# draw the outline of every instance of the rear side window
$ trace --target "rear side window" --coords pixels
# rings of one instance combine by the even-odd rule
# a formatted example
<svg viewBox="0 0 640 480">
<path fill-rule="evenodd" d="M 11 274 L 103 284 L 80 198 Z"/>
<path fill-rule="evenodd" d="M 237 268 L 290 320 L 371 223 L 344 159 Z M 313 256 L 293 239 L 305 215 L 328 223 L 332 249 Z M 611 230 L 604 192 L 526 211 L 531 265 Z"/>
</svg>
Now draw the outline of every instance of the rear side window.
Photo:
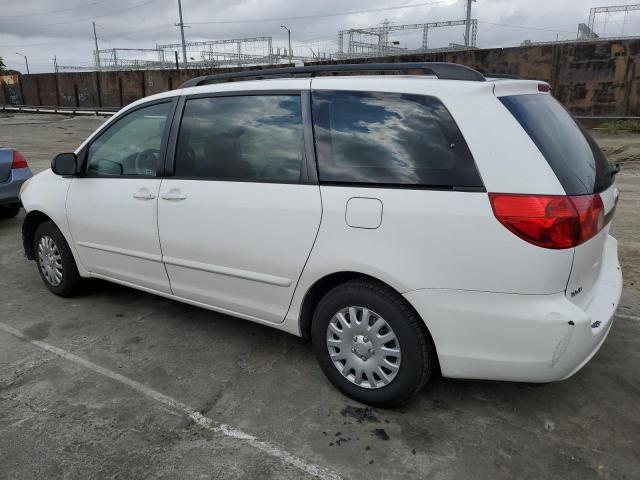
<svg viewBox="0 0 640 480">
<path fill-rule="evenodd" d="M 561 104 L 550 95 L 536 94 L 511 95 L 499 98 L 529 135 L 547 161 L 559 180 L 567 195 L 580 195 L 598 193 L 609 187 L 613 182 L 608 161 L 592 138 L 573 118 Z"/>
<path fill-rule="evenodd" d="M 291 95 L 263 95 L 258 96 L 214 97 L 188 99 L 186 103 L 177 142 L 175 172 L 176 177 L 261 182 L 300 182 L 303 157 L 303 134 L 300 97 Z"/>
<path fill-rule="evenodd" d="M 427 96 L 390 93 L 364 92 L 319 91 L 313 93 L 313 113 L 320 182 L 419 186 L 450 188 L 458 186 L 469 187 L 482 187 L 482 183 L 470 152 L 455 122 L 440 100 Z"/>
</svg>

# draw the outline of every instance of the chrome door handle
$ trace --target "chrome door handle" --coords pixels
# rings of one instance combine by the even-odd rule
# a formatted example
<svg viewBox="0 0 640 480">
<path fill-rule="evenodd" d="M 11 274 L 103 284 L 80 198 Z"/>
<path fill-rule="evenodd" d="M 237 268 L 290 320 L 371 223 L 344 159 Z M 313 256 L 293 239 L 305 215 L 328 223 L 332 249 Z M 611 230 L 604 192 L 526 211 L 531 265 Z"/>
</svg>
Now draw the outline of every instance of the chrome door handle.
<svg viewBox="0 0 640 480">
<path fill-rule="evenodd" d="M 137 199 L 148 200 L 155 199 L 156 197 L 154 193 L 145 188 L 140 188 L 137 192 L 133 194 L 133 197 Z"/>
<path fill-rule="evenodd" d="M 183 200 L 187 198 L 187 196 L 181 193 L 180 190 L 176 189 L 172 189 L 167 192 L 161 194 L 161 198 L 165 200 Z"/>
</svg>

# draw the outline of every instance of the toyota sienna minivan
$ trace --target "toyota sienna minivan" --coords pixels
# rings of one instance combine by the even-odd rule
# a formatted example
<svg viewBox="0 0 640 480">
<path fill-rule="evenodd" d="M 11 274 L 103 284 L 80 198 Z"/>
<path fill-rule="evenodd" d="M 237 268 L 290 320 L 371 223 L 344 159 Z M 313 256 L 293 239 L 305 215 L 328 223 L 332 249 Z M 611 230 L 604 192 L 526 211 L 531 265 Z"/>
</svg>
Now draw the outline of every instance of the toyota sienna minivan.
<svg viewBox="0 0 640 480">
<path fill-rule="evenodd" d="M 35 176 L 22 189 L 21 200 L 27 212 L 23 227 L 24 247 L 49 290 L 60 296 L 73 296 L 85 277 L 103 279 L 310 338 L 321 369 L 335 386 L 354 399 L 375 406 L 395 406 L 410 400 L 439 368 L 444 377 L 549 383 L 572 376 L 596 353 L 609 332 L 623 286 L 615 239 L 608 233 L 619 195 L 614 181 L 617 168 L 610 165 L 591 137 L 552 96 L 547 82 L 485 76 L 460 64 L 424 63 L 419 64 L 336 65 L 265 70 L 195 78 L 178 89 L 145 98 L 128 105 L 93 133 L 75 152 L 57 155 L 50 169 Z M 416 73 L 410 75 L 388 74 L 390 70 Z"/>
</svg>

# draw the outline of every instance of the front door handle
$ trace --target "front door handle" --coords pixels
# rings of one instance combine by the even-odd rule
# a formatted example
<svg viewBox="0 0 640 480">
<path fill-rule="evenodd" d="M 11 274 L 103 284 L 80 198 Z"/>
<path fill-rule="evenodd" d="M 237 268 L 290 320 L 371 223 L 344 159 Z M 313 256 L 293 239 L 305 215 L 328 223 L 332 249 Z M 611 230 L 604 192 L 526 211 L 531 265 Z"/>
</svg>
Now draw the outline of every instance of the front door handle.
<svg viewBox="0 0 640 480">
<path fill-rule="evenodd" d="M 140 188 L 138 191 L 133 194 L 133 197 L 137 199 L 147 200 L 151 200 L 156 198 L 155 194 L 150 191 L 149 189 L 145 188 Z"/>
<path fill-rule="evenodd" d="M 176 201 L 183 200 L 187 198 L 187 196 L 181 193 L 182 192 L 178 189 L 172 188 L 174 189 L 171 189 L 167 192 L 161 194 L 161 198 L 165 200 L 169 200 Z"/>
</svg>

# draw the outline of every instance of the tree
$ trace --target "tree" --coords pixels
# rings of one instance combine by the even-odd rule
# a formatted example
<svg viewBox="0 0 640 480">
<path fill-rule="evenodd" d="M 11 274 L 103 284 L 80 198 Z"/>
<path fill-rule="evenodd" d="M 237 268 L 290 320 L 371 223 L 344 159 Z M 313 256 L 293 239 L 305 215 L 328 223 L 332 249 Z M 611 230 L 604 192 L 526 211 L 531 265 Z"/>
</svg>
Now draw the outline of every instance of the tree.
<svg viewBox="0 0 640 480">
<path fill-rule="evenodd" d="M 0 73 L 4 72 L 4 71 L 6 67 L 3 61 L 2 57 L 0 57 Z"/>
</svg>

